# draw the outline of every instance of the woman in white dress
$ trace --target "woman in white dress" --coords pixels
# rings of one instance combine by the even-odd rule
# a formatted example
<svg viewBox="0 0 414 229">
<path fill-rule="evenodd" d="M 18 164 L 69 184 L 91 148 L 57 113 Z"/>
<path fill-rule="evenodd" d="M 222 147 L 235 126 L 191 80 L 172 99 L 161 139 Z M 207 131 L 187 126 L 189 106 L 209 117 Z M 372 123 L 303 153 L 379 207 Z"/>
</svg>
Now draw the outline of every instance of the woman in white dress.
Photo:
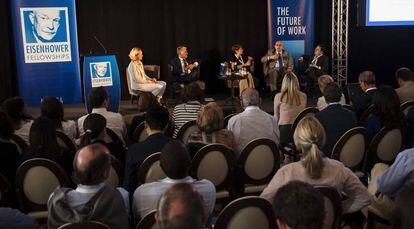
<svg viewBox="0 0 414 229">
<path fill-rule="evenodd" d="M 128 67 L 128 69 L 131 85 L 131 89 L 134 91 L 144 91 L 153 93 L 156 97 L 159 102 L 162 97 L 166 88 L 166 83 L 163 81 L 157 81 L 157 79 L 148 77 L 145 72 L 143 62 L 142 64 L 143 54 L 142 49 L 137 47 L 133 47 L 129 54 L 131 61 Z"/>
</svg>

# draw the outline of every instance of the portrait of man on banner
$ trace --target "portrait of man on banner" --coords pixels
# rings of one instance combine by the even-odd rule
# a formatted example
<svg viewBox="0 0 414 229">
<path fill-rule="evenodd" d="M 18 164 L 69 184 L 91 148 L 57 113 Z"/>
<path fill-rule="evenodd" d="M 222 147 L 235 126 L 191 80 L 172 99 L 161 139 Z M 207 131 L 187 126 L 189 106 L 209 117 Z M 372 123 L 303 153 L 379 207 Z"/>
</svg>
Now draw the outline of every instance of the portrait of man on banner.
<svg viewBox="0 0 414 229">
<path fill-rule="evenodd" d="M 50 7 L 48 8 L 26 8 L 22 10 L 23 21 L 22 21 L 25 34 L 24 40 L 25 38 L 26 43 L 39 43 L 62 42 L 67 42 L 67 36 L 68 32 L 66 27 L 67 15 L 67 8 L 66 10 L 59 7 Z"/>
<path fill-rule="evenodd" d="M 90 74 L 92 83 L 92 87 L 108 86 L 112 86 L 112 74 L 111 63 L 109 62 L 94 62 L 90 63 Z"/>
</svg>

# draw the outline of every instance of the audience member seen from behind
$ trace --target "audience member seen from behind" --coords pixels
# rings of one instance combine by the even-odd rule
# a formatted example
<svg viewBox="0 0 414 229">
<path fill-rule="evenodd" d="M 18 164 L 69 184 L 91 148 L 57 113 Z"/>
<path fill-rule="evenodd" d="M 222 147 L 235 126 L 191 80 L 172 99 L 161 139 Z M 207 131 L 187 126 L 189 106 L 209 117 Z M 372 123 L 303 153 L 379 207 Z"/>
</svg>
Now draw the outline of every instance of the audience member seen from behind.
<svg viewBox="0 0 414 229">
<path fill-rule="evenodd" d="M 48 221 L 47 219 L 48 228 L 57 228 L 67 223 L 73 223 L 89 221 L 96 221 L 101 222 L 107 225 L 111 228 L 129 228 L 128 213 L 129 206 L 128 193 L 121 188 L 116 189 L 109 186 L 104 183 L 109 175 L 112 158 L 107 148 L 101 144 L 93 144 L 85 147 L 78 151 L 75 157 L 73 165 L 74 169 L 74 179 L 78 186 L 75 190 L 68 188 L 59 187 L 50 196 L 48 202 Z"/>
<path fill-rule="evenodd" d="M 29 144 L 29 134 L 31 126 L 33 122 L 32 118 L 27 114 L 26 105 L 21 97 L 14 97 L 6 100 L 2 103 L 2 105 L 1 109 L 9 115 L 13 122 L 15 131 L 15 134 L 20 137 L 28 144 Z"/>
<path fill-rule="evenodd" d="M 203 205 L 203 199 L 191 185 L 186 183 L 179 183 L 173 185 L 169 188 L 166 191 L 161 197 L 158 203 L 157 212 L 155 216 L 158 225 L 160 229 L 187 229 L 204 228 L 206 223 L 207 215 L 205 212 Z"/>
<path fill-rule="evenodd" d="M 414 99 L 414 75 L 412 71 L 408 68 L 401 68 L 396 71 L 395 76 L 397 80 L 399 87 L 400 88 L 395 89 L 398 96 L 401 104 L 408 101 L 413 101 Z"/>
<path fill-rule="evenodd" d="M 357 96 L 356 97 L 353 102 L 352 107 L 358 119 L 359 119 L 365 110 L 371 105 L 376 92 L 377 91 L 375 74 L 373 72 L 369 71 L 365 71 L 361 73 L 360 74 L 358 80 L 363 93 Z"/>
<path fill-rule="evenodd" d="M 291 181 L 279 189 L 276 194 L 274 200 L 273 205 L 278 227 L 280 229 L 286 229 L 290 228 L 301 229 L 320 229 L 323 225 L 325 216 L 324 199 L 321 193 L 310 185 L 301 181 Z"/>
<path fill-rule="evenodd" d="M 105 117 L 107 121 L 107 125 L 106 127 L 110 129 L 116 133 L 120 140 L 124 142 L 124 136 L 126 136 L 126 126 L 120 113 L 115 113 L 107 110 L 109 106 L 109 100 L 108 93 L 104 87 L 99 87 L 93 89 L 89 94 L 89 101 L 93 109 L 91 113 L 97 113 Z M 83 124 L 84 121 L 88 115 L 84 115 L 78 119 L 78 126 L 80 134 L 81 135 L 84 133 Z"/>
<path fill-rule="evenodd" d="M 301 111 L 306 108 L 307 98 L 306 94 L 301 92 L 299 86 L 299 82 L 297 78 L 294 73 L 287 73 L 284 77 L 282 83 L 281 92 L 275 95 L 274 100 L 274 114 L 275 118 L 278 123 L 280 132 L 280 144 L 287 144 L 292 142 L 291 135 L 291 128 L 294 120 Z"/>
<path fill-rule="evenodd" d="M 14 184 L 14 180 L 15 176 L 19 157 L 19 153 L 16 145 L 11 142 L 11 138 L 14 132 L 14 128 L 13 123 L 9 116 L 5 112 L 0 110 L 0 147 L 1 151 L 0 156 L 0 173 L 6 177 L 10 184 Z"/>
<path fill-rule="evenodd" d="M 326 142 L 322 149 L 322 153 L 323 151 L 327 157 L 331 157 L 331 153 L 335 145 L 345 132 L 357 126 L 357 121 L 356 117 L 354 113 L 348 109 L 344 108 L 340 103 L 341 97 L 341 91 L 339 86 L 336 83 L 332 82 L 327 85 L 323 91 L 324 100 L 328 103 L 327 107 L 316 114 L 315 116 L 319 121 L 325 129 L 326 137 Z"/>
<path fill-rule="evenodd" d="M 106 143 L 105 138 L 107 134 L 106 131 L 106 126 L 107 122 L 105 118 L 101 114 L 93 113 L 88 115 L 83 123 L 83 128 L 86 132 L 81 136 L 80 141 L 79 148 L 83 148 L 85 146 L 96 143 L 100 143 L 106 146 L 112 155 L 117 159 L 124 165 L 125 159 L 126 150 L 123 146 L 121 142 L 114 141 Z"/>
<path fill-rule="evenodd" d="M 59 165 L 70 175 L 72 171 L 72 165 L 74 153 L 69 151 L 65 150 L 58 145 L 56 134 L 56 127 L 53 121 L 47 118 L 43 117 L 38 117 L 33 123 L 30 130 L 30 146 L 28 152 L 22 155 L 22 161 L 34 158 L 44 158 L 49 159 L 55 162 Z"/>
<path fill-rule="evenodd" d="M 156 153 L 161 152 L 163 148 L 171 139 L 164 134 L 165 131 L 169 123 L 169 115 L 168 111 L 165 107 L 157 106 L 152 106 L 147 110 L 145 117 L 145 130 L 148 136 L 144 141 L 136 143 L 130 146 L 127 151 L 126 158 L 124 178 L 124 182 L 123 186 L 132 194 L 139 184 L 137 184 L 137 175 L 139 168 L 146 158 Z"/>
<path fill-rule="evenodd" d="M 145 121 L 145 116 L 146 112 L 150 107 L 155 105 L 159 105 L 155 97 L 152 93 L 148 92 L 142 92 L 139 97 L 137 104 L 138 110 L 138 114 L 135 115 L 132 120 L 130 126 L 129 135 L 130 139 L 133 139 L 133 136 L 134 132 L 138 125 Z"/>
<path fill-rule="evenodd" d="M 185 86 L 182 92 L 183 103 L 178 105 L 174 107 L 172 116 L 172 120 L 174 124 L 174 132 L 173 136 L 176 137 L 178 131 L 186 122 L 198 119 L 197 118 L 197 115 L 202 107 L 203 93 L 200 87 L 197 83 L 192 83 L 185 85 Z"/>
<path fill-rule="evenodd" d="M 413 182 L 409 182 L 400 190 L 395 200 L 395 207 L 393 211 L 392 224 L 394 229 L 410 229 L 414 228 L 414 217 L 413 219 L 412 214 L 414 207 L 414 184 Z"/>
<path fill-rule="evenodd" d="M 405 122 L 404 114 L 400 111 L 400 102 L 398 96 L 393 88 L 389 86 L 383 86 L 378 88 L 375 96 L 373 100 L 373 105 L 374 109 L 372 115 L 368 117 L 368 118 L 363 125 L 368 131 L 370 137 L 372 138 L 380 131 L 382 127 L 389 128 L 399 127 L 400 128 L 404 128 Z"/>
<path fill-rule="evenodd" d="M 197 121 L 197 125 L 200 130 L 194 133 L 190 136 L 189 143 L 199 143 L 207 145 L 213 143 L 220 143 L 225 145 L 230 148 L 233 148 L 234 144 L 234 136 L 232 132 L 224 128 L 224 117 L 222 109 L 214 102 L 210 102 L 202 108 L 198 114 Z"/>
<path fill-rule="evenodd" d="M 317 106 L 316 106 L 320 111 L 324 109 L 328 106 L 328 102 L 326 102 L 324 95 L 323 97 L 324 91 L 324 90 L 328 84 L 332 83 L 334 82 L 333 78 L 329 75 L 323 75 L 318 78 L 318 84 L 320 91 L 322 94 L 322 96 L 318 98 L 317 102 Z M 345 97 L 343 93 L 341 93 L 341 96 L 339 102 L 341 105 L 345 105 L 346 103 Z"/>
<path fill-rule="evenodd" d="M 203 198 L 205 211 L 208 215 L 212 213 L 215 205 L 216 193 L 214 184 L 209 181 L 204 179 L 200 180 L 196 180 L 189 176 L 189 170 L 191 163 L 190 155 L 185 145 L 179 141 L 173 140 L 166 145 L 161 152 L 160 163 L 161 168 L 167 176 L 167 178 L 154 182 L 143 184 L 136 189 L 133 200 L 135 209 L 141 218 L 151 211 L 157 209 L 157 204 L 161 196 L 168 188 L 177 183 L 189 183 Z"/>
<path fill-rule="evenodd" d="M 60 131 L 64 133 L 72 140 L 76 138 L 77 136 L 77 128 L 74 120 L 65 120 L 64 117 L 64 110 L 62 105 L 58 99 L 49 95 L 42 100 L 41 105 L 41 116 L 46 117 L 50 119 L 54 122 L 56 127 L 58 131 Z"/>
<path fill-rule="evenodd" d="M 297 180 L 309 183 L 314 186 L 327 186 L 332 187 L 340 193 L 344 193 L 348 196 L 342 203 L 343 214 L 347 214 L 356 212 L 367 206 L 371 203 L 372 196 L 352 171 L 344 166 L 341 162 L 323 157 L 323 152 L 320 151 L 324 144 L 326 136 L 323 127 L 315 117 L 306 117 L 299 122 L 294 134 L 294 142 L 296 147 L 303 155 L 301 160 L 284 166 L 278 170 L 267 187 L 266 187 L 260 196 L 266 199 L 271 203 L 274 203 L 275 195 L 281 187 L 293 180 Z"/>
<path fill-rule="evenodd" d="M 239 155 L 246 145 L 253 140 L 259 138 L 267 138 L 273 140 L 277 144 L 279 144 L 279 129 L 275 118 L 262 110 L 259 107 L 261 100 L 258 92 L 254 89 L 247 88 L 249 89 L 244 90 L 241 97 L 241 104 L 244 110 L 243 112 L 234 116 L 229 120 L 228 124 L 227 129 L 234 133 L 235 140 L 235 145 L 234 150 L 236 155 Z"/>
</svg>

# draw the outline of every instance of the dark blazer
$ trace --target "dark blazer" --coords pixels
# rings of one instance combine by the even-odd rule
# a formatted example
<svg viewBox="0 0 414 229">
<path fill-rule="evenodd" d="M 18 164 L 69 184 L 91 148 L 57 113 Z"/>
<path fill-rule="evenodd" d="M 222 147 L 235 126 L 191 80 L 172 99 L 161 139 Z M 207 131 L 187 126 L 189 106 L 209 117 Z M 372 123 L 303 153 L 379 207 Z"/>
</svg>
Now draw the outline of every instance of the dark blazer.
<svg viewBox="0 0 414 229">
<path fill-rule="evenodd" d="M 163 148 L 171 139 L 167 137 L 160 133 L 148 136 L 146 140 L 142 142 L 136 143 L 129 147 L 126 155 L 125 168 L 124 184 L 123 185 L 126 190 L 132 195 L 137 187 L 137 178 L 138 168 L 147 157 L 155 153 L 160 152 Z"/>
<path fill-rule="evenodd" d="M 326 108 L 316 114 L 315 116 L 321 123 L 325 130 L 326 134 L 326 141 L 325 145 L 322 149 L 326 157 L 331 157 L 331 153 L 335 144 L 346 131 L 357 126 L 357 120 L 355 114 L 351 111 L 347 109 L 342 107 L 342 105 L 338 104 L 333 104 L 326 107 Z"/>
<path fill-rule="evenodd" d="M 15 144 L 6 142 L 0 141 L 0 173 L 2 173 L 12 185 L 14 184 L 15 176 L 17 168 L 17 164 L 19 160 L 19 153 Z"/>
<path fill-rule="evenodd" d="M 186 75 L 190 75 L 194 73 L 192 72 L 198 71 L 198 67 L 193 69 L 191 73 L 189 74 L 183 74 L 180 58 L 176 57 L 172 59 L 170 63 L 173 68 L 172 71 L 172 77 L 175 79 L 179 77 L 179 76 Z M 189 58 L 185 59 L 187 60 L 188 64 L 193 64 L 191 63 L 198 62 Z"/>
<path fill-rule="evenodd" d="M 364 93 L 362 93 L 355 98 L 355 102 L 352 107 L 358 119 L 360 118 L 362 114 L 372 103 L 374 97 L 376 93 L 377 89 L 375 88 L 376 89 L 372 89 Z"/>
<path fill-rule="evenodd" d="M 316 62 L 316 66 L 321 67 L 321 69 L 317 69 L 316 74 L 316 76 L 320 76 L 324 74 L 327 74 L 329 69 L 329 57 L 324 55 L 323 55 L 319 57 Z M 315 56 L 313 54 L 309 60 L 309 63 L 310 65 Z"/>
</svg>

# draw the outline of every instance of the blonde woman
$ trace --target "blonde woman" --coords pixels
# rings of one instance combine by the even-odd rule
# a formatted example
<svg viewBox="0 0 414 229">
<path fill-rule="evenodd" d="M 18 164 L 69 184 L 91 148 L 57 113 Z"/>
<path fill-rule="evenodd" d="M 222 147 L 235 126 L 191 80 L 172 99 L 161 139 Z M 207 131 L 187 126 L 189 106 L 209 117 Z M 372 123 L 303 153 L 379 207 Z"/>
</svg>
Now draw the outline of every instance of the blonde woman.
<svg viewBox="0 0 414 229">
<path fill-rule="evenodd" d="M 323 128 L 316 118 L 312 117 L 306 117 L 300 121 L 294 133 L 294 141 L 296 148 L 302 153 L 302 158 L 300 161 L 286 165 L 279 169 L 260 196 L 272 203 L 278 189 L 293 180 L 299 180 L 310 184 L 316 187 L 321 186 L 326 186 L 334 188 L 340 193 L 345 193 L 348 197 L 342 203 L 343 214 L 356 212 L 369 205 L 373 198 L 366 188 L 352 171 L 344 166 L 341 162 L 331 159 L 323 157 L 324 153 L 320 150 L 324 145 L 326 136 Z"/>
<path fill-rule="evenodd" d="M 135 47 L 129 52 L 129 57 L 131 61 L 127 69 L 129 73 L 131 85 L 131 89 L 134 91 L 139 91 L 150 92 L 156 96 L 159 102 L 162 97 L 166 88 L 166 83 L 163 81 L 158 81 L 154 78 L 151 78 L 146 75 L 142 61 L 143 57 L 143 53 L 141 48 Z"/>
<path fill-rule="evenodd" d="M 334 82 L 332 77 L 328 75 L 323 75 L 318 78 L 318 82 L 319 88 L 322 94 L 326 86 L 330 83 Z M 325 96 L 322 96 L 318 98 L 317 104 L 317 108 L 320 110 L 322 110 L 326 108 L 328 104 L 327 103 L 324 97 Z M 346 100 L 345 99 L 344 94 L 341 95 L 340 104 L 342 105 L 346 104 Z"/>
<path fill-rule="evenodd" d="M 306 108 L 307 98 L 305 93 L 300 92 L 299 87 L 299 82 L 294 73 L 289 73 L 284 76 L 282 83 L 281 92 L 275 95 L 274 102 L 274 115 L 278 123 L 280 131 L 280 143 L 284 144 L 292 142 L 291 135 L 291 127 L 293 122 L 296 117 L 302 110 Z"/>
</svg>

